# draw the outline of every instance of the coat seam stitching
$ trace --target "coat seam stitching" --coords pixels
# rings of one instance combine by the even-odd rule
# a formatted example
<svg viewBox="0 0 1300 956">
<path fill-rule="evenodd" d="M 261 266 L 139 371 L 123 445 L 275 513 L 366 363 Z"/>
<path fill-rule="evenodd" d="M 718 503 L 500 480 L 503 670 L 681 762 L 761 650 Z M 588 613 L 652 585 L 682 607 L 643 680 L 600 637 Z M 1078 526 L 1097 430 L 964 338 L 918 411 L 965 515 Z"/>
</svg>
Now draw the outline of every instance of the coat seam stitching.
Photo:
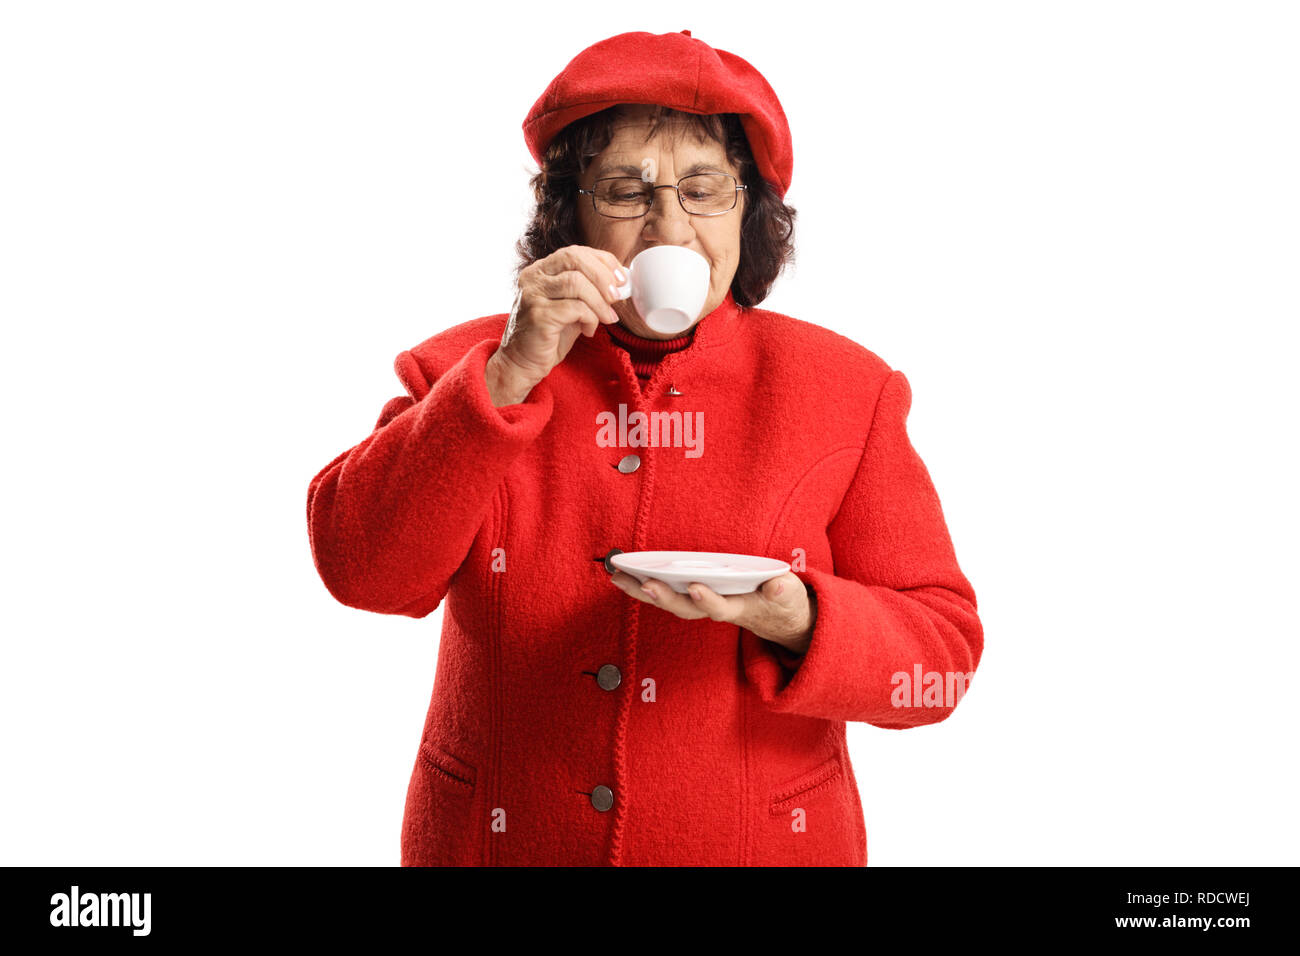
<svg viewBox="0 0 1300 956">
<path fill-rule="evenodd" d="M 741 837 L 741 866 L 748 866 L 752 858 L 758 815 L 761 811 L 760 793 L 751 793 L 749 777 L 751 754 L 750 737 L 751 733 L 752 703 L 748 690 L 752 690 L 746 675 L 742 675 L 747 686 L 747 692 L 742 694 L 743 708 L 742 726 L 744 734 L 742 771 L 743 813 Z M 777 532 L 785 520 L 796 495 L 805 482 L 820 468 L 831 459 L 846 452 L 855 452 L 860 449 L 855 441 L 834 446 L 809 465 L 807 469 L 793 482 L 770 527 L 764 548 L 765 553 L 770 555 Z M 770 793 L 766 797 L 770 809 Z M 751 810 L 751 801 L 758 804 Z"/>
<path fill-rule="evenodd" d="M 785 519 L 799 489 L 809 480 L 811 475 L 829 460 L 847 451 L 856 452 L 865 451 L 865 446 L 860 446 L 855 442 L 848 442 L 834 446 L 813 462 L 795 479 L 785 497 L 769 530 L 769 534 L 764 549 L 770 553 L 777 531 Z"/>
<path fill-rule="evenodd" d="M 871 421 L 864 444 L 862 461 L 857 469 L 861 472 L 862 462 L 865 462 L 871 439 L 876 429 L 880 404 L 884 394 L 892 381 L 895 375 L 899 374 L 897 370 L 891 370 L 878 392 L 872 411 Z"/>
<path fill-rule="evenodd" d="M 493 806 L 488 808 L 489 813 L 501 804 L 502 775 L 500 771 L 503 730 L 504 725 L 502 688 L 500 680 L 493 680 L 493 741 L 489 761 L 490 784 L 489 789 L 493 799 Z M 503 648 L 504 608 L 502 575 L 494 574 L 494 602 L 497 609 L 497 625 L 493 636 L 491 657 L 493 674 L 500 674 L 503 666 Z M 508 475 L 500 483 L 497 496 L 499 506 L 496 510 L 497 524 L 494 535 L 503 548 L 509 504 Z M 499 858 L 497 843 L 492 839 L 493 833 L 489 829 L 484 837 L 488 840 L 488 858 L 491 865 L 495 865 Z"/>
</svg>

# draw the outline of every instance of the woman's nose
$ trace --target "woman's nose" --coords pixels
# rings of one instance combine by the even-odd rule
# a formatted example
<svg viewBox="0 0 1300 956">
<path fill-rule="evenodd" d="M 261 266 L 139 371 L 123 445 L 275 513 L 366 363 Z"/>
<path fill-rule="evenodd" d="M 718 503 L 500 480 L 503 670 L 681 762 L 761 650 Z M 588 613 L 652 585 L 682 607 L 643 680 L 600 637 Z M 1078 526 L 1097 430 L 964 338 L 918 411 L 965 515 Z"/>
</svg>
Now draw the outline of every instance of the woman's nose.
<svg viewBox="0 0 1300 956">
<path fill-rule="evenodd" d="M 662 241 L 673 242 L 674 238 L 690 230 L 690 216 L 683 208 L 678 198 L 677 191 L 673 188 L 656 187 L 651 208 L 645 215 L 645 228 L 653 233 Z"/>
</svg>

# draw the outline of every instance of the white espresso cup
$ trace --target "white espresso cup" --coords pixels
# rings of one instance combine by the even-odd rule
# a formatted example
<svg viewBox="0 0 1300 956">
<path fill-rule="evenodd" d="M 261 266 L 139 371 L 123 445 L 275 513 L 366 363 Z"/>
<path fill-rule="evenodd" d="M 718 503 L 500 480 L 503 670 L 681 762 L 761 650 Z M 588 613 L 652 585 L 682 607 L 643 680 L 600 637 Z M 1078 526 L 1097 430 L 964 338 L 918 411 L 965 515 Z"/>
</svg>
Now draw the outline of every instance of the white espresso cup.
<svg viewBox="0 0 1300 956">
<path fill-rule="evenodd" d="M 638 313 L 650 329 L 665 334 L 681 333 L 689 329 L 698 318 L 708 296 L 711 274 L 710 262 L 694 250 L 681 246 L 663 245 L 648 248 L 639 253 L 626 268 L 630 278 L 623 285 L 615 287 L 620 299 L 631 298 Z"/>
</svg>

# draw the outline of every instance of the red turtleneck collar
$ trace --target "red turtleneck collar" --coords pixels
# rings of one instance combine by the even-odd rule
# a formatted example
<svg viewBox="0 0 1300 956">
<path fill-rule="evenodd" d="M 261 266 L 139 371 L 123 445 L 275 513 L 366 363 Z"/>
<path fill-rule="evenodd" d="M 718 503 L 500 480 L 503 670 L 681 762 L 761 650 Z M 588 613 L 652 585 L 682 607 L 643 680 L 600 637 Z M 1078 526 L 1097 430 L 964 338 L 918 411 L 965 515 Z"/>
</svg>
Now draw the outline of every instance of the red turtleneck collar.
<svg viewBox="0 0 1300 956">
<path fill-rule="evenodd" d="M 624 350 L 628 352 L 639 379 L 644 380 L 664 356 L 689 348 L 693 353 L 726 344 L 744 320 L 742 311 L 735 301 L 729 288 L 722 302 L 710 313 L 696 323 L 687 333 L 669 340 L 648 340 L 636 336 L 620 324 L 599 326 L 595 337 L 578 336 L 575 345 L 584 348 Z"/>
<path fill-rule="evenodd" d="M 644 381 L 648 381 L 657 363 L 666 355 L 687 347 L 692 343 L 698 323 L 679 337 L 663 340 L 647 339 L 636 335 L 621 324 L 607 326 L 611 340 L 629 353 L 633 368 L 638 378 Z"/>
</svg>

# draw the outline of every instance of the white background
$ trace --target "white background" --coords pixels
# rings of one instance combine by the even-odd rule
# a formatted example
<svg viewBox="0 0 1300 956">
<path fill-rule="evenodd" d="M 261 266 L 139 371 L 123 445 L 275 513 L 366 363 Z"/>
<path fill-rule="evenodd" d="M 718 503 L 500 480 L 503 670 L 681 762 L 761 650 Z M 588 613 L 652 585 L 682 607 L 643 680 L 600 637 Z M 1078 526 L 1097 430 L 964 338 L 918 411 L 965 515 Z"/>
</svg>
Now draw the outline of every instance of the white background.
<svg viewBox="0 0 1300 956">
<path fill-rule="evenodd" d="M 939 490 L 959 560 L 976 589 L 988 644 L 974 684 L 950 721 L 905 732 L 849 725 L 873 864 L 1296 864 L 1296 334 L 1300 240 L 1300 31 L 1294 4 L 1253 2 L 660 3 L 632 5 L 221 2 L 7 3 L 0 7 L 0 304 L 3 316 L 3 627 L 0 864 L 397 864 L 404 796 L 429 698 L 442 610 L 421 621 L 352 610 L 332 600 L 312 566 L 304 513 L 309 479 L 367 435 L 387 399 L 404 393 L 391 368 L 396 354 L 450 325 L 510 308 L 513 246 L 527 219 L 531 162 L 519 126 L 548 81 L 588 44 L 627 30 L 692 33 L 755 64 L 780 94 L 794 136 L 798 261 L 763 305 L 847 334 L 907 374 L 915 393 L 908 429 Z"/>
</svg>

